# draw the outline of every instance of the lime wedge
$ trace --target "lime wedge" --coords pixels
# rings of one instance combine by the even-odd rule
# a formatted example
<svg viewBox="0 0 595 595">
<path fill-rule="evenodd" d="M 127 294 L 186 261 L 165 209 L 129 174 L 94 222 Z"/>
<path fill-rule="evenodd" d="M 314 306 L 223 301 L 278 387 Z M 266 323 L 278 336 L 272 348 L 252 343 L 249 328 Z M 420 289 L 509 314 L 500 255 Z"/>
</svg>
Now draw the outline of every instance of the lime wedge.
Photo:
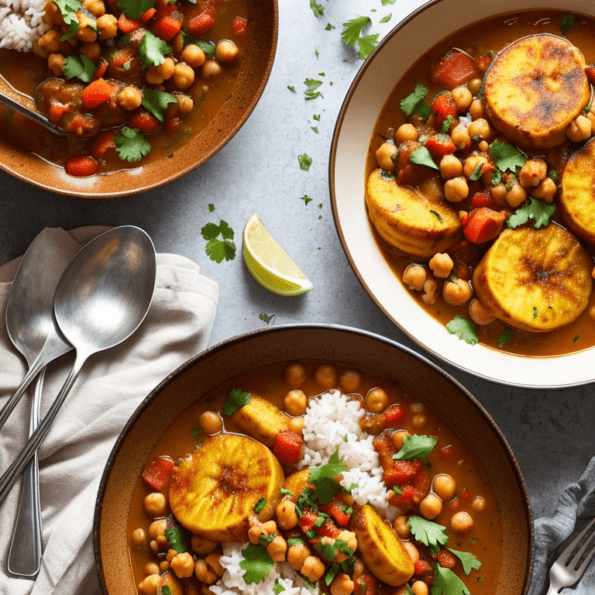
<svg viewBox="0 0 595 595">
<path fill-rule="evenodd" d="M 293 296 L 302 294 L 312 289 L 313 285 L 300 269 L 287 254 L 275 239 L 271 236 L 262 223 L 256 212 L 246 223 L 243 234 L 243 253 L 245 263 L 249 271 L 258 283 L 268 290 L 278 295 Z"/>
</svg>

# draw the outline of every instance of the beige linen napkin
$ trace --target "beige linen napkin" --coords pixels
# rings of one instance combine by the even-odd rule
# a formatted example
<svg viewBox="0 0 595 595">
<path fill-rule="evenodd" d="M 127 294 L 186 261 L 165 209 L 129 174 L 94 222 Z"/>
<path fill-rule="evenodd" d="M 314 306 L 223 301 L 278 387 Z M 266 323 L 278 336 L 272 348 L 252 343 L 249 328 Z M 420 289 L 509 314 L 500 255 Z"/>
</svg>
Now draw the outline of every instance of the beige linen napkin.
<svg viewBox="0 0 595 595">
<path fill-rule="evenodd" d="M 185 361 L 205 348 L 215 315 L 218 293 L 216 283 L 200 275 L 198 266 L 184 257 L 158 253 L 155 294 L 147 318 L 137 332 L 121 346 L 90 358 L 70 392 L 39 452 L 44 552 L 41 570 L 35 581 L 9 577 L 6 570 L 6 560 L 20 493 L 20 481 L 0 506 L 0 595 L 94 595 L 100 592 L 95 570 L 91 535 L 94 509 L 99 482 L 108 456 L 122 428 L 139 404 L 158 383 Z M 18 263 L 18 259 L 0 268 L 0 408 L 15 390 L 26 372 L 26 362 L 9 341 L 5 324 L 6 302 Z M 28 434 L 30 398 L 24 397 L 0 432 L 0 473 L 4 472 L 25 443 Z M 47 411 L 73 363 L 73 353 L 64 356 L 48 368 L 43 392 L 42 417 Z M 93 227 L 58 233 L 64 242 L 77 241 L 82 245 L 106 228 Z"/>
</svg>

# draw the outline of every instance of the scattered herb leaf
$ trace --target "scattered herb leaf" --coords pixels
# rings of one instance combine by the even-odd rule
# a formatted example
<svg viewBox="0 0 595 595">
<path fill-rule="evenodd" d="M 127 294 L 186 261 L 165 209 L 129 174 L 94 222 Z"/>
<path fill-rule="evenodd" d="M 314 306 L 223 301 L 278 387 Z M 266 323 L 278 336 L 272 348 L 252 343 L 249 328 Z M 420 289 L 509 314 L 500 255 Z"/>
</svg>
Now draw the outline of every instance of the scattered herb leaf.
<svg viewBox="0 0 595 595">
<path fill-rule="evenodd" d="M 297 93 L 294 86 L 289 86 L 287 87 L 292 93 L 297 94 Z"/>
<path fill-rule="evenodd" d="M 439 222 L 442 222 L 443 220 L 440 214 L 434 210 L 430 209 L 430 213 L 431 213 L 436 217 Z"/>
<path fill-rule="evenodd" d="M 443 122 L 441 128 L 441 133 L 446 135 L 449 131 L 452 124 L 454 120 L 453 116 L 449 115 L 448 115 Z"/>
<path fill-rule="evenodd" d="M 214 205 L 211 203 L 209 203 L 208 208 L 209 212 L 213 212 L 215 209 Z"/>
<path fill-rule="evenodd" d="M 538 311 L 537 307 L 533 306 L 533 311 L 532 318 L 535 319 L 538 317 Z"/>
<path fill-rule="evenodd" d="M 390 5 L 391 5 L 395 4 L 396 0 L 382 0 L 381 2 L 383 6 Z"/>
<path fill-rule="evenodd" d="M 468 320 L 465 316 L 460 315 L 456 315 L 453 320 L 446 324 L 446 327 L 449 333 L 456 335 L 460 339 L 471 345 L 475 345 L 479 340 L 476 330 L 472 322 Z"/>
<path fill-rule="evenodd" d="M 246 584 L 258 583 L 267 578 L 274 565 L 274 563 L 264 546 L 253 544 L 249 544 L 242 552 L 243 560 L 239 565 L 245 572 L 243 577 Z"/>
<path fill-rule="evenodd" d="M 521 167 L 526 163 L 526 159 L 521 152 L 512 145 L 508 143 L 496 140 L 489 146 L 488 151 L 491 159 L 501 172 L 507 171 L 516 172 L 516 167 Z"/>
<path fill-rule="evenodd" d="M 382 18 L 379 22 L 382 23 L 386 23 L 390 21 L 392 17 L 392 13 L 389 13 L 389 14 Z"/>
<path fill-rule="evenodd" d="M 149 66 L 160 66 L 165 61 L 165 57 L 173 52 L 173 50 L 167 43 L 148 31 L 146 31 L 139 46 L 139 51 L 141 58 L 142 66 L 145 68 Z"/>
<path fill-rule="evenodd" d="M 90 83 L 93 79 L 93 76 L 97 69 L 90 59 L 85 56 L 78 57 L 76 56 L 68 56 L 65 60 L 63 66 L 63 72 L 66 79 L 78 78 L 84 82 Z"/>
<path fill-rule="evenodd" d="M 330 458 L 328 464 L 309 468 L 308 481 L 314 485 L 316 489 L 314 496 L 321 504 L 325 504 L 329 503 L 333 496 L 343 489 L 338 482 L 332 481 L 342 473 L 348 469 L 343 460 L 339 458 L 337 450 Z"/>
<path fill-rule="evenodd" d="M 280 583 L 278 578 L 277 578 L 274 583 L 273 592 L 275 595 L 279 595 L 281 593 L 286 590 Z"/>
<path fill-rule="evenodd" d="M 212 223 L 206 224 L 201 230 L 203 238 L 208 241 L 205 250 L 210 259 L 220 264 L 225 259 L 226 261 L 233 260 L 236 254 L 236 247 L 233 241 L 234 232 L 225 221 L 221 220 L 219 225 Z M 217 239 L 221 233 L 222 239 Z"/>
<path fill-rule="evenodd" d="M 319 91 L 315 91 L 323 84 L 323 81 L 307 78 L 304 82 L 307 88 L 304 93 L 306 100 L 310 100 L 314 99 L 318 97 L 324 97 Z"/>
<path fill-rule="evenodd" d="M 425 461 L 437 443 L 437 439 L 433 437 L 422 435 L 407 435 L 404 440 L 401 448 L 397 453 L 393 455 L 393 460 L 410 460 L 416 458 Z"/>
<path fill-rule="evenodd" d="M 69 27 L 68 31 L 60 38 L 60 41 L 64 41 L 75 36 L 78 32 L 80 27 L 76 12 L 82 9 L 82 3 L 78 0 L 55 0 L 65 24 Z"/>
<path fill-rule="evenodd" d="M 498 344 L 498 346 L 501 348 L 507 343 L 514 337 L 514 332 L 512 328 L 508 327 L 502 331 L 497 340 Z"/>
<path fill-rule="evenodd" d="M 362 60 L 366 60 L 378 44 L 379 34 L 371 34 L 373 35 L 364 36 L 360 37 L 358 41 L 358 57 Z"/>
<path fill-rule="evenodd" d="M 155 0 L 122 0 L 117 4 L 117 8 L 121 10 L 128 17 L 132 19 L 137 19 L 145 12 L 153 7 L 155 3 Z"/>
<path fill-rule="evenodd" d="M 311 131 L 312 130 L 316 133 L 318 134 L 319 132 L 317 127 L 311 127 Z"/>
<path fill-rule="evenodd" d="M 413 114 L 421 116 L 424 120 L 428 118 L 431 113 L 431 108 L 424 100 L 428 92 L 427 88 L 421 84 L 417 84 L 413 93 L 404 98 L 400 103 L 400 106 L 405 115 L 409 116 Z"/>
<path fill-rule="evenodd" d="M 165 529 L 165 536 L 168 540 L 171 548 L 180 553 L 188 551 L 188 543 L 185 535 L 182 529 L 179 525 L 175 525 L 169 529 Z"/>
<path fill-rule="evenodd" d="M 291 537 L 287 539 L 287 543 L 288 547 L 290 547 L 294 545 L 304 545 L 305 541 L 300 537 Z"/>
<path fill-rule="evenodd" d="M 309 171 L 309 169 L 312 163 L 312 158 L 310 158 L 307 154 L 303 154 L 298 156 L 298 160 L 300 165 L 300 168 L 305 171 Z"/>
<path fill-rule="evenodd" d="M 435 579 L 432 589 L 432 595 L 470 595 L 470 592 L 462 581 L 452 570 L 443 567 L 439 564 L 434 564 L 435 571 L 434 575 Z"/>
<path fill-rule="evenodd" d="M 306 206 L 307 204 L 313 200 L 312 198 L 307 195 L 305 195 L 300 199 L 304 200 Z"/>
<path fill-rule="evenodd" d="M 267 504 L 267 499 L 265 498 L 261 498 L 256 504 L 253 509 L 253 510 L 256 514 L 260 514 Z"/>
<path fill-rule="evenodd" d="M 196 427 L 191 429 L 191 433 L 193 437 L 195 440 L 198 439 L 199 432 L 198 427 Z"/>
<path fill-rule="evenodd" d="M 421 147 L 412 152 L 409 159 L 411 163 L 413 163 L 426 166 L 439 171 L 439 166 L 435 163 L 429 151 L 426 146 L 421 146 Z"/>
<path fill-rule="evenodd" d="M 513 229 L 523 224 L 527 223 L 529 219 L 533 219 L 535 228 L 538 229 L 549 225 L 556 209 L 555 204 L 549 204 L 543 201 L 530 196 L 530 202 L 526 203 L 507 219 L 507 226 Z"/>
<path fill-rule="evenodd" d="M 165 111 L 168 105 L 173 103 L 177 103 L 176 97 L 167 92 L 149 88 L 143 88 L 143 94 L 142 105 L 160 122 L 164 122 L 165 118 Z"/>
<path fill-rule="evenodd" d="M 480 162 L 476 167 L 472 173 L 469 179 L 472 181 L 476 181 L 481 177 L 483 168 L 483 162 Z"/>
<path fill-rule="evenodd" d="M 226 398 L 223 409 L 224 416 L 229 416 L 231 415 L 249 403 L 250 403 L 252 395 L 250 393 L 237 388 L 231 390 Z"/>
<path fill-rule="evenodd" d="M 343 24 L 342 39 L 349 47 L 354 47 L 360 36 L 364 27 L 372 22 L 368 16 L 359 16 Z"/>
<path fill-rule="evenodd" d="M 325 30 L 329 31 L 335 29 L 335 26 L 331 25 L 333 24 L 327 23 L 327 26 L 326 24 Z"/>
<path fill-rule="evenodd" d="M 578 17 L 573 14 L 566 14 L 560 25 L 560 30 L 562 35 L 566 36 L 569 32 L 573 25 L 578 21 Z"/>
<path fill-rule="evenodd" d="M 468 577 L 472 569 L 478 570 L 482 567 L 482 563 L 471 553 L 467 552 L 459 551 L 448 548 L 450 552 L 456 556 L 462 563 L 464 572 Z"/>
<path fill-rule="evenodd" d="M 259 316 L 259 319 L 263 321 L 268 325 L 273 321 L 276 316 L 275 314 L 271 315 L 270 316 L 265 313 L 261 313 Z"/>
<path fill-rule="evenodd" d="M 139 161 L 151 151 L 151 145 L 144 136 L 138 129 L 125 127 L 115 136 L 116 148 L 119 155 L 120 159 L 132 162 Z"/>
<path fill-rule="evenodd" d="M 292 496 L 294 495 L 293 491 L 290 490 L 285 488 L 281 488 L 280 493 L 281 491 L 281 495 L 285 495 Z"/>
<path fill-rule="evenodd" d="M 310 0 L 310 6 L 313 12 L 315 17 L 318 17 L 324 14 L 324 9 L 322 5 L 318 4 L 317 4 L 315 0 Z"/>
<path fill-rule="evenodd" d="M 431 546 L 444 545 L 448 542 L 448 536 L 446 533 L 446 528 L 443 526 L 416 515 L 412 515 L 407 520 L 407 522 L 415 539 L 420 542 L 429 547 Z"/>
</svg>

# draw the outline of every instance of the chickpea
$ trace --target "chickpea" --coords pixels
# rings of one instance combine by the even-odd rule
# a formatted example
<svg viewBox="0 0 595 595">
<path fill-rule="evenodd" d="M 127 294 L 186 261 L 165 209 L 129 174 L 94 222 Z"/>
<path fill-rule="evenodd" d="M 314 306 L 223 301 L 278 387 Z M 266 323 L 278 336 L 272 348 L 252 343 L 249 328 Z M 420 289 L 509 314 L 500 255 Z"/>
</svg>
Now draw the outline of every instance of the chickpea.
<svg viewBox="0 0 595 595">
<path fill-rule="evenodd" d="M 218 544 L 216 542 L 196 536 L 192 536 L 191 541 L 191 549 L 196 553 L 200 555 L 210 554 L 216 549 Z"/>
<path fill-rule="evenodd" d="M 553 202 L 554 197 L 557 191 L 557 187 L 555 182 L 551 178 L 547 177 L 543 180 L 542 180 L 532 193 L 535 198 L 541 199 L 548 203 Z"/>
<path fill-rule="evenodd" d="M 291 418 L 288 423 L 290 430 L 298 434 L 302 434 L 305 424 L 304 417 L 297 417 L 295 418 Z"/>
<path fill-rule="evenodd" d="M 194 82 L 195 76 L 194 70 L 191 67 L 184 63 L 179 63 L 174 66 L 173 79 L 174 83 L 177 89 L 181 90 L 185 90 L 189 88 L 192 84 Z"/>
<path fill-rule="evenodd" d="M 220 562 L 221 554 L 209 554 L 205 559 L 206 563 L 217 576 L 220 577 L 224 574 L 225 570 Z"/>
<path fill-rule="evenodd" d="M 411 421 L 412 426 L 416 429 L 420 429 L 425 425 L 427 420 L 425 414 L 420 413 L 412 416 Z"/>
<path fill-rule="evenodd" d="M 389 172 L 395 170 L 395 164 L 392 156 L 397 156 L 397 149 L 395 145 L 389 142 L 384 142 L 378 149 L 375 154 L 378 165 L 384 170 Z"/>
<path fill-rule="evenodd" d="M 486 506 L 486 502 L 484 498 L 480 496 L 476 496 L 473 500 L 471 506 L 474 511 L 478 512 L 482 512 L 484 511 Z"/>
<path fill-rule="evenodd" d="M 292 416 L 300 416 L 305 414 L 308 404 L 308 399 L 304 392 L 298 389 L 288 392 L 284 399 L 285 410 Z"/>
<path fill-rule="evenodd" d="M 220 66 L 217 62 L 213 60 L 209 60 L 202 66 L 201 70 L 201 74 L 202 78 L 208 80 L 220 74 L 222 70 Z"/>
<path fill-rule="evenodd" d="M 391 434 L 391 439 L 395 447 L 398 449 L 402 448 L 404 440 L 410 433 L 406 430 L 399 430 Z"/>
<path fill-rule="evenodd" d="M 157 543 L 160 550 L 168 549 L 170 546 L 168 538 L 164 535 L 158 535 L 155 540 Z"/>
<path fill-rule="evenodd" d="M 266 548 L 269 555 L 274 562 L 281 562 L 285 561 L 287 549 L 287 542 L 283 537 L 278 535 L 271 542 Z"/>
<path fill-rule="evenodd" d="M 144 500 L 144 505 L 146 513 L 149 517 L 154 518 L 166 516 L 169 512 L 167 500 L 164 494 L 159 492 L 154 492 L 147 495 Z"/>
<path fill-rule="evenodd" d="M 290 363 L 285 366 L 283 373 L 284 379 L 287 384 L 293 388 L 299 388 L 303 383 L 306 379 L 306 367 L 299 363 Z"/>
<path fill-rule="evenodd" d="M 459 150 L 463 150 L 471 146 L 471 138 L 467 128 L 463 125 L 459 124 L 452 129 L 451 134 L 451 139 L 455 145 Z"/>
<path fill-rule="evenodd" d="M 145 595 L 156 595 L 157 590 L 157 586 L 160 580 L 160 574 L 153 574 L 146 577 L 138 586 L 139 590 Z"/>
<path fill-rule="evenodd" d="M 195 574 L 199 581 L 206 584 L 212 584 L 216 582 L 218 578 L 216 574 L 208 567 L 205 560 L 200 559 L 195 562 Z"/>
<path fill-rule="evenodd" d="M 411 589 L 414 595 L 428 595 L 429 591 L 429 587 L 428 586 L 424 581 L 420 580 L 416 580 L 411 587 Z"/>
<path fill-rule="evenodd" d="M 446 181 L 444 188 L 446 199 L 451 202 L 459 202 L 468 197 L 469 189 L 467 182 L 464 177 L 460 176 Z"/>
<path fill-rule="evenodd" d="M 154 554 L 158 554 L 159 552 L 159 546 L 156 540 L 151 540 L 149 544 L 150 549 Z"/>
<path fill-rule="evenodd" d="M 443 295 L 444 299 L 448 304 L 455 305 L 461 305 L 467 302 L 472 297 L 473 292 L 468 282 L 459 278 L 455 282 L 449 281 L 445 281 L 443 289 Z"/>
<path fill-rule="evenodd" d="M 360 373 L 354 370 L 347 370 L 341 374 L 340 381 L 340 385 L 342 389 L 345 393 L 352 393 L 356 392 L 359 388 L 361 380 Z"/>
<path fill-rule="evenodd" d="M 315 371 L 315 379 L 318 385 L 327 390 L 336 387 L 338 382 L 337 371 L 335 366 L 329 364 L 325 364 L 317 367 Z"/>
<path fill-rule="evenodd" d="M 426 268 L 421 265 L 409 264 L 403 272 L 403 283 L 407 285 L 411 289 L 421 291 L 424 289 L 424 285 L 428 277 Z"/>
<path fill-rule="evenodd" d="M 210 436 L 221 432 L 222 428 L 222 422 L 220 416 L 216 412 L 210 411 L 204 411 L 199 418 L 199 423 L 201 427 L 206 434 Z"/>
<path fill-rule="evenodd" d="M 523 203 L 526 200 L 527 196 L 525 189 L 518 183 L 514 183 L 511 189 L 507 192 L 506 197 L 506 201 L 508 205 L 512 207 L 516 207 Z"/>
<path fill-rule="evenodd" d="M 90 26 L 88 17 L 85 14 L 83 18 L 79 17 L 80 27 L 76 35 L 77 38 L 83 42 L 87 43 L 91 43 L 96 41 L 98 37 L 97 32 Z M 84 25 L 81 23 L 87 23 Z"/>
<path fill-rule="evenodd" d="M 419 134 L 416 128 L 411 124 L 407 123 L 402 125 L 396 130 L 394 138 L 395 142 L 397 145 L 407 141 L 417 141 L 419 137 Z"/>
<path fill-rule="evenodd" d="M 485 140 L 481 140 L 478 145 L 479 150 L 482 152 L 488 152 L 489 148 L 489 145 L 487 141 Z"/>
<path fill-rule="evenodd" d="M 415 546 L 409 541 L 404 541 L 403 544 L 413 563 L 417 562 L 419 560 L 420 556 L 419 552 Z"/>
<path fill-rule="evenodd" d="M 53 53 L 48 56 L 48 67 L 52 72 L 54 76 L 59 77 L 63 74 L 63 66 L 65 61 L 65 57 L 61 54 Z"/>
<path fill-rule="evenodd" d="M 125 109 L 131 111 L 137 108 L 141 105 L 142 99 L 142 95 L 139 90 L 132 86 L 127 86 L 118 93 L 117 99 L 120 106 Z"/>
<path fill-rule="evenodd" d="M 452 90 L 451 93 L 454 102 L 459 112 L 467 112 L 473 100 L 472 92 L 465 86 L 459 86 Z"/>
<path fill-rule="evenodd" d="M 485 325 L 489 324 L 495 320 L 495 317 L 490 314 L 483 305 L 476 297 L 469 303 L 469 315 L 473 322 L 480 325 Z"/>
<path fill-rule="evenodd" d="M 595 303 L 589 310 L 589 316 L 594 323 L 595 321 Z"/>
<path fill-rule="evenodd" d="M 303 544 L 298 544 L 289 547 L 287 555 L 287 561 L 292 568 L 299 571 L 303 567 L 305 560 L 309 557 L 311 552 L 307 546 Z"/>
<path fill-rule="evenodd" d="M 187 552 L 177 553 L 171 561 L 170 566 L 174 573 L 180 578 L 186 578 L 192 576 L 195 569 L 195 565 L 194 560 L 191 554 Z"/>
<path fill-rule="evenodd" d="M 463 166 L 460 160 L 455 156 L 451 154 L 448 154 L 443 156 L 439 164 L 440 168 L 441 177 L 445 180 L 449 180 L 456 177 L 461 176 L 463 170 Z"/>
<path fill-rule="evenodd" d="M 175 63 L 172 57 L 166 57 L 161 65 L 157 67 L 160 74 L 163 78 L 163 80 L 168 80 L 174 75 L 175 69 Z"/>
<path fill-rule="evenodd" d="M 154 540 L 160 536 L 164 536 L 165 531 L 167 527 L 167 519 L 159 519 L 152 522 L 149 528 L 149 536 Z"/>
<path fill-rule="evenodd" d="M 443 278 L 447 278 L 450 274 L 453 268 L 454 264 L 452 259 L 449 254 L 445 253 L 437 253 L 430 259 L 429 264 L 430 269 L 431 269 L 436 277 Z"/>
<path fill-rule="evenodd" d="M 388 405 L 388 396 L 385 390 L 381 388 L 375 388 L 368 392 L 365 398 L 366 408 L 372 413 L 380 413 L 384 411 Z"/>
<path fill-rule="evenodd" d="M 166 560 L 171 563 L 171 562 L 177 554 L 177 551 L 173 549 L 170 548 L 167 553 L 166 556 Z"/>
<path fill-rule="evenodd" d="M 591 135 L 591 121 L 587 117 L 583 115 L 579 115 L 570 125 L 567 131 L 567 135 L 569 139 L 573 142 L 581 142 L 588 139 Z"/>
<path fill-rule="evenodd" d="M 352 576 L 354 580 L 356 580 L 363 574 L 365 570 L 365 566 L 362 560 L 358 558 L 356 558 L 354 563 Z"/>
<path fill-rule="evenodd" d="M 307 577 L 310 581 L 315 583 L 322 577 L 325 571 L 325 567 L 322 561 L 318 557 L 314 556 L 308 556 L 305 560 L 301 569 L 301 574 Z"/>
<path fill-rule="evenodd" d="M 403 585 L 399 587 L 394 591 L 393 591 L 392 595 L 408 595 L 406 585 Z"/>
<path fill-rule="evenodd" d="M 398 515 L 393 522 L 393 527 L 400 539 L 404 540 L 409 538 L 410 534 L 410 528 L 407 522 L 407 517 L 404 515 Z"/>
<path fill-rule="evenodd" d="M 478 118 L 471 123 L 468 128 L 468 132 L 472 139 L 478 135 L 481 139 L 486 139 L 490 137 L 492 131 L 489 124 L 485 118 Z"/>
<path fill-rule="evenodd" d="M 160 85 L 164 80 L 163 76 L 158 66 L 149 66 L 146 71 L 145 74 L 146 81 L 152 85 Z"/>
<path fill-rule="evenodd" d="M 145 532 L 142 528 L 136 528 L 132 533 L 132 540 L 133 548 L 138 550 L 144 548 L 147 544 L 147 536 Z"/>
<path fill-rule="evenodd" d="M 522 168 L 519 173 L 519 182 L 524 187 L 533 187 L 538 186 L 541 181 L 547 176 L 547 163 L 542 159 L 529 159 Z"/>
<path fill-rule="evenodd" d="M 238 48 L 234 42 L 227 39 L 223 39 L 218 42 L 216 46 L 216 50 L 215 54 L 218 61 L 225 63 L 229 63 L 235 58 L 238 53 Z"/>
<path fill-rule="evenodd" d="M 264 536 L 275 534 L 277 531 L 277 527 L 275 521 L 269 521 L 261 524 L 257 522 L 250 528 L 248 534 L 250 542 L 254 544 L 258 544 L 261 536 L 266 535 Z"/>
<path fill-rule="evenodd" d="M 156 574 L 160 574 L 160 570 L 158 564 L 154 562 L 148 562 L 145 567 L 145 571 L 147 575 Z"/>
<path fill-rule="evenodd" d="M 104 2 L 101 0 L 84 0 L 83 5 L 84 8 L 89 11 L 92 15 L 96 17 L 100 17 L 105 14 L 106 10 Z"/>
<path fill-rule="evenodd" d="M 467 86 L 470 91 L 474 97 L 477 96 L 481 88 L 482 84 L 482 79 L 478 78 L 477 78 L 470 80 L 467 84 Z"/>
<path fill-rule="evenodd" d="M 454 514 L 451 519 L 451 528 L 457 533 L 461 534 L 465 534 L 471 531 L 474 525 L 472 517 L 465 511 L 461 511 Z"/>
<path fill-rule="evenodd" d="M 354 590 L 354 583 L 352 579 L 347 574 L 340 572 L 336 576 L 330 586 L 330 591 L 331 595 L 351 595 Z"/>
<path fill-rule="evenodd" d="M 413 413 L 421 413 L 425 412 L 425 407 L 423 403 L 419 401 L 415 401 L 417 402 L 413 402 L 409 407 L 409 410 Z"/>
<path fill-rule="evenodd" d="M 487 163 L 487 159 L 483 156 L 479 155 L 471 155 L 466 159 L 465 164 L 463 169 L 465 177 L 469 179 L 477 169 L 479 165 L 482 165 L 482 173 Z"/>
<path fill-rule="evenodd" d="M 180 114 L 185 115 L 191 112 L 193 108 L 193 99 L 187 95 L 179 94 L 177 97 L 179 109 Z M 175 105 L 174 103 L 169 105 Z"/>
<path fill-rule="evenodd" d="M 469 108 L 469 112 L 473 121 L 477 120 L 481 118 L 485 118 L 485 112 L 482 101 L 479 99 L 474 99 Z"/>
<path fill-rule="evenodd" d="M 283 500 L 277 505 L 276 512 L 277 523 L 281 529 L 286 530 L 291 529 L 298 525 L 299 520 L 296 511 L 295 504 L 290 500 Z"/>
<path fill-rule="evenodd" d="M 45 12 L 42 17 L 42 20 L 47 24 L 51 26 L 56 25 L 60 26 L 64 24 L 64 21 L 60 10 L 57 4 L 53 2 L 46 2 L 45 7 Z"/>
<path fill-rule="evenodd" d="M 169 562 L 165 560 L 164 560 L 159 563 L 159 569 L 160 573 L 163 573 L 169 570 L 170 566 Z"/>
<path fill-rule="evenodd" d="M 206 62 L 206 57 L 204 52 L 198 45 L 194 44 L 189 44 L 182 50 L 180 56 L 180 60 L 184 62 L 189 66 L 193 68 L 197 68 L 202 66 Z"/>
<path fill-rule="evenodd" d="M 506 203 L 506 196 L 507 192 L 506 187 L 503 183 L 497 185 L 490 188 L 490 193 L 493 200 L 498 204 L 504 206 Z"/>
<path fill-rule="evenodd" d="M 423 302 L 430 305 L 435 303 L 437 299 L 438 295 L 438 284 L 435 279 L 430 277 L 425 282 L 423 288 L 424 292 L 421 298 Z"/>
<path fill-rule="evenodd" d="M 447 474 L 441 474 L 434 477 L 433 484 L 433 490 L 443 501 L 452 499 L 455 494 L 456 490 L 456 483 L 453 477 Z"/>
<path fill-rule="evenodd" d="M 357 551 L 357 539 L 355 533 L 347 530 L 343 530 L 337 535 L 337 539 L 344 541 L 347 545 L 349 549 L 353 551 Z M 335 561 L 341 562 L 342 560 L 335 557 Z M 347 559 L 347 557 L 344 558 Z"/>
<path fill-rule="evenodd" d="M 98 34 L 97 39 L 101 41 L 112 38 L 116 36 L 118 31 L 117 19 L 114 15 L 110 14 L 106 14 L 97 18 L 96 27 L 97 25 Z"/>
<path fill-rule="evenodd" d="M 58 29 L 50 29 L 40 37 L 37 43 L 39 47 L 51 53 L 55 53 L 59 51 L 61 34 Z"/>
<path fill-rule="evenodd" d="M 98 63 L 101 57 L 101 46 L 96 42 L 91 43 L 82 43 L 80 50 L 80 54 L 85 56 L 92 62 L 96 64 Z"/>
</svg>

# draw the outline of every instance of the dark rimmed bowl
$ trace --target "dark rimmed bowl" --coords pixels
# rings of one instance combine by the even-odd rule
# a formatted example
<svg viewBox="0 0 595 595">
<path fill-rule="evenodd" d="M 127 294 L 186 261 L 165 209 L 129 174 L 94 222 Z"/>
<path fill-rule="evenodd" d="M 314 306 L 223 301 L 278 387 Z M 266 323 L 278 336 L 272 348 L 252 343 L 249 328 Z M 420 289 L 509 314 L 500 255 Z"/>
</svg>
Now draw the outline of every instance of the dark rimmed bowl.
<svg viewBox="0 0 595 595">
<path fill-rule="evenodd" d="M 218 344 L 185 363 L 162 382 L 140 405 L 123 430 L 110 455 L 100 485 L 94 520 L 94 546 L 98 576 L 104 595 L 136 595 L 128 551 L 128 516 L 135 485 L 156 441 L 186 408 L 223 382 L 264 365 L 293 360 L 347 363 L 397 379 L 400 384 L 426 400 L 448 420 L 476 452 L 489 477 L 498 480 L 492 484 L 499 507 L 503 540 L 501 568 L 496 595 L 525 595 L 529 589 L 533 551 L 532 512 L 525 483 L 514 455 L 504 436 L 482 405 L 457 381 L 434 364 L 404 346 L 369 332 L 332 325 L 293 325 L 268 328 L 238 336 Z"/>
<path fill-rule="evenodd" d="M 278 32 L 278 0 L 248 0 L 248 8 L 247 51 L 244 56 L 239 77 L 229 97 L 205 129 L 177 150 L 173 158 L 164 157 L 134 169 L 84 178 L 77 178 L 66 174 L 62 168 L 45 161 L 34 155 L 17 149 L 6 139 L 0 137 L 0 168 L 19 179 L 49 191 L 82 198 L 110 198 L 140 193 L 160 186 L 179 178 L 204 163 L 222 148 L 240 129 L 254 109 L 264 90 L 271 71 L 276 51 Z"/>
</svg>

